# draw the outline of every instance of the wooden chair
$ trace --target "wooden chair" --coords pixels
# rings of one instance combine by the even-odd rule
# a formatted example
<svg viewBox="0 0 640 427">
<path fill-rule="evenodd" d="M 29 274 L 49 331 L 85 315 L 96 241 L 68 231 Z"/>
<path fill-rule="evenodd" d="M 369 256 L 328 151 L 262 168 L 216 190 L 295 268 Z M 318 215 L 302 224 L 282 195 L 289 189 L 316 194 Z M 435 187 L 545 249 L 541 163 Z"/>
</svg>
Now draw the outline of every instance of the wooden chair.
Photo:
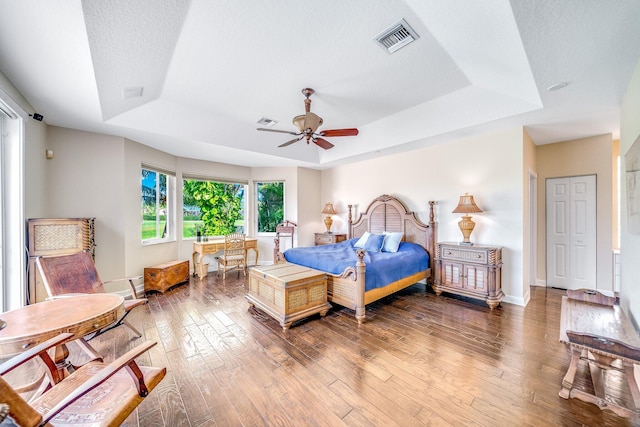
<svg viewBox="0 0 640 427">
<path fill-rule="evenodd" d="M 246 258 L 245 235 L 241 233 L 232 233 L 225 236 L 225 240 L 223 254 L 217 258 L 218 262 L 218 274 L 219 276 L 221 269 L 223 273 L 223 280 L 226 279 L 226 272 L 231 269 L 238 268 L 238 276 L 241 267 L 245 277 L 246 275 Z"/>
<path fill-rule="evenodd" d="M 75 426 L 119 426 L 166 375 L 166 368 L 139 366 L 134 359 L 154 346 L 157 342 L 148 341 L 136 347 L 109 364 L 98 362 L 89 362 L 64 379 L 56 378 L 55 385 L 27 402 L 2 376 L 32 359 L 39 358 L 49 375 L 55 378 L 58 374 L 56 367 L 47 350 L 70 339 L 74 334 L 63 333 L 7 361 L 0 366 L 0 401 L 8 407 L 8 417 L 5 422 L 11 421 L 20 426 L 54 426 L 58 425 Z"/>
<path fill-rule="evenodd" d="M 114 323 L 92 335 L 90 339 L 122 324 L 126 326 L 134 332 L 137 337 L 141 337 L 141 333 L 127 321 L 126 317 L 132 309 L 148 302 L 146 298 L 137 298 L 134 281 L 142 278 L 142 276 L 131 277 L 102 282 L 95 267 L 92 257 L 87 251 L 73 254 L 59 256 L 37 257 L 36 264 L 42 278 L 46 291 L 51 299 L 80 293 L 105 293 L 104 284 L 119 281 L 128 281 L 130 288 L 132 299 L 125 299 L 124 307 L 125 311 L 123 316 Z"/>
</svg>

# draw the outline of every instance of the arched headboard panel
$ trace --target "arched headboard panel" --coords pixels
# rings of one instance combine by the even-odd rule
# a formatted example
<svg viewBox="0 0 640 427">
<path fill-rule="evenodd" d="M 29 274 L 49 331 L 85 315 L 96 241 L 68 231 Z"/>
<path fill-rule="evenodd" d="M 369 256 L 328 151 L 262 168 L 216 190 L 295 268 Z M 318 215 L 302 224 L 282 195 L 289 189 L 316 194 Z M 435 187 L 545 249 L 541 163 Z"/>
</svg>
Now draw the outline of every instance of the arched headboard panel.
<svg viewBox="0 0 640 427">
<path fill-rule="evenodd" d="M 428 225 L 418 219 L 414 212 L 409 212 L 404 204 L 397 198 L 386 194 L 378 197 L 371 202 L 364 213 L 360 214 L 357 220 L 351 221 L 352 215 L 351 210 L 353 205 L 349 205 L 349 238 L 356 238 L 362 236 L 365 231 L 376 234 L 387 232 L 402 232 L 406 241 L 419 244 L 427 250 L 433 263 L 435 244 L 434 201 L 429 201 L 430 216 Z"/>
</svg>

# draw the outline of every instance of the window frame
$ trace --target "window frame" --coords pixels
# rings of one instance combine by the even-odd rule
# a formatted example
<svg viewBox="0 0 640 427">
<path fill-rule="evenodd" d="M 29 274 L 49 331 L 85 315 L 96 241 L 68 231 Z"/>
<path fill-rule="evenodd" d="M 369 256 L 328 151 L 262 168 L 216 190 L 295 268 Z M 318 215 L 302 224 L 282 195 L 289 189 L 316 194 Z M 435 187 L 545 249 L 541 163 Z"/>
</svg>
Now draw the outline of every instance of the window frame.
<svg viewBox="0 0 640 427">
<path fill-rule="evenodd" d="M 140 186 L 140 200 L 142 205 L 143 199 L 142 188 L 143 170 L 166 176 L 166 217 L 165 221 L 166 227 L 166 232 L 164 237 L 157 237 L 157 229 L 156 236 L 152 238 L 144 239 L 142 235 L 142 230 L 144 222 L 144 216 L 141 210 L 141 224 L 140 237 L 142 246 L 171 242 L 176 242 L 176 176 L 175 172 L 168 171 L 162 168 L 142 163 L 140 170 L 141 183 Z M 158 220 L 158 192 L 156 190 L 156 223 Z M 159 185 L 159 181 L 156 176 L 156 189 Z"/>
<path fill-rule="evenodd" d="M 281 183 L 283 188 L 282 189 L 282 208 L 283 216 L 282 221 L 284 221 L 286 210 L 286 180 L 271 179 L 273 180 L 260 180 L 254 181 L 254 195 L 253 199 L 254 203 L 254 224 L 256 236 L 272 236 L 276 235 L 276 230 L 270 231 L 260 231 L 260 225 L 259 223 L 260 219 L 259 210 L 260 204 L 259 199 L 260 193 L 259 186 L 263 184 L 274 183 Z"/>
<path fill-rule="evenodd" d="M 17 104 L 0 88 L 0 145 L 0 187 L 1 208 L 0 223 L 0 263 L 0 311 L 6 311 L 22 307 L 27 301 L 27 281 L 26 274 L 27 264 L 25 255 L 26 245 L 26 239 L 24 230 L 25 222 L 25 204 L 24 200 L 25 186 L 25 127 L 28 114 Z"/>
</svg>

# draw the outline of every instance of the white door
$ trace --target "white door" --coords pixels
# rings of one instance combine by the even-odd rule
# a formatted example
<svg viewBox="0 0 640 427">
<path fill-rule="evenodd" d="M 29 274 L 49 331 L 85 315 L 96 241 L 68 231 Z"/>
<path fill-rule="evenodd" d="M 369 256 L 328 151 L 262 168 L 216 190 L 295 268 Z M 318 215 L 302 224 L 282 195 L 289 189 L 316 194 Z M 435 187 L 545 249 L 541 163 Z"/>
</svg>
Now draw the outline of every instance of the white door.
<svg viewBox="0 0 640 427">
<path fill-rule="evenodd" d="M 546 183 L 547 265 L 547 286 L 569 289 L 596 289 L 596 175 L 591 175 L 584 176 L 548 179 Z"/>
</svg>

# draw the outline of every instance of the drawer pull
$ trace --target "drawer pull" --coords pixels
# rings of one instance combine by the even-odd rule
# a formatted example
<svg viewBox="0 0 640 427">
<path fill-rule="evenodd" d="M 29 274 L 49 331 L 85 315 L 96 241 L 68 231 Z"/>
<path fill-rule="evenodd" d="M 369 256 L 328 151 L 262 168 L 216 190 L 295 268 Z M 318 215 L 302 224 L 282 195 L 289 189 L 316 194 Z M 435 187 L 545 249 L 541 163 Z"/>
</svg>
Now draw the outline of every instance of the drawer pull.
<svg viewBox="0 0 640 427">
<path fill-rule="evenodd" d="M 30 347 L 33 343 L 26 343 L 22 345 L 22 349 L 26 349 Z"/>
<path fill-rule="evenodd" d="M 476 254 L 476 258 L 480 259 L 481 257 L 482 259 L 482 255 L 480 254 Z"/>
</svg>

